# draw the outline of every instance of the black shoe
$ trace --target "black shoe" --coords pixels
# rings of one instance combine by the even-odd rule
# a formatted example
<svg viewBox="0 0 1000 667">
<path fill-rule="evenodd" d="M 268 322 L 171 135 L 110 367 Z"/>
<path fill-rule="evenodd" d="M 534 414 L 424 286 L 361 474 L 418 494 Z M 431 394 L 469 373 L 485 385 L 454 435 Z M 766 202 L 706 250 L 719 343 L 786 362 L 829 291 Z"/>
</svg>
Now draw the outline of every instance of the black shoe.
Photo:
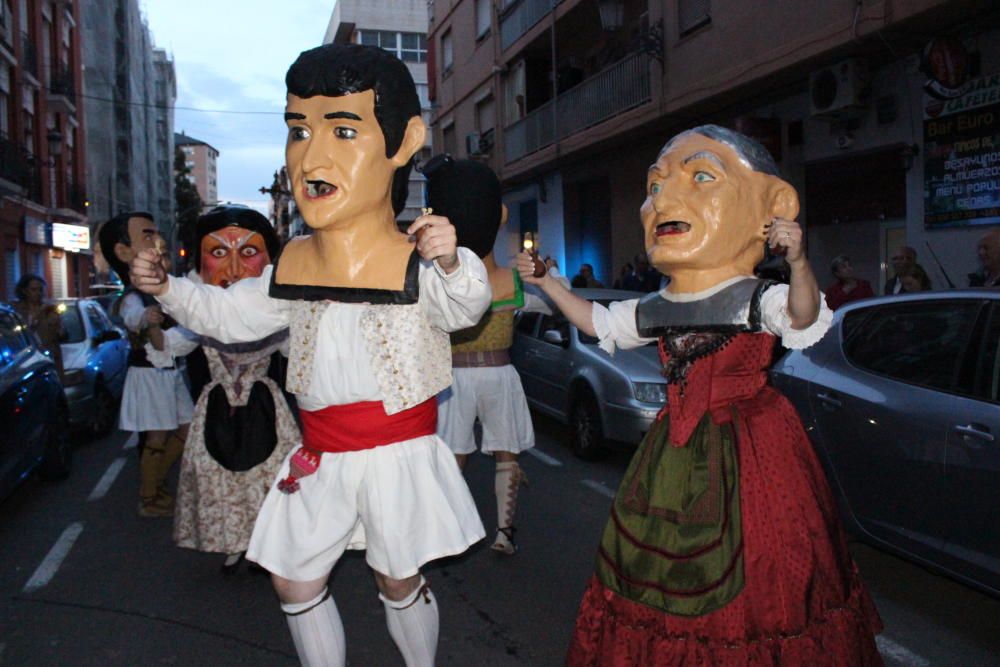
<svg viewBox="0 0 1000 667">
<path fill-rule="evenodd" d="M 227 556 L 226 560 L 220 569 L 223 574 L 228 576 L 234 574 L 239 568 L 240 563 L 245 559 L 245 552 L 241 552 L 235 560 L 230 561 L 231 556 Z"/>
</svg>

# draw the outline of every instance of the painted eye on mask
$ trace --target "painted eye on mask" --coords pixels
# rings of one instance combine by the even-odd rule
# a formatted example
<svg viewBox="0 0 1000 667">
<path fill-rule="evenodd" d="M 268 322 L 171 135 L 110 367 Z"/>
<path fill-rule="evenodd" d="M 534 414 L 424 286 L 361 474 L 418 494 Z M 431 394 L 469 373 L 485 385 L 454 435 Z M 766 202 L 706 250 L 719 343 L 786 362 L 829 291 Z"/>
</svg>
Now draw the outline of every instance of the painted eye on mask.
<svg viewBox="0 0 1000 667">
<path fill-rule="evenodd" d="M 714 176 L 707 172 L 701 171 L 697 171 L 694 176 L 694 181 L 698 183 L 712 182 L 716 180 Z"/>
<path fill-rule="evenodd" d="M 241 249 L 240 253 L 242 257 L 248 258 L 253 257 L 259 254 L 259 249 L 255 247 L 251 246 L 246 246 Z"/>
<path fill-rule="evenodd" d="M 293 127 L 289 129 L 289 136 L 290 140 L 295 141 L 300 141 L 309 138 L 310 135 L 308 130 L 302 127 Z"/>
<path fill-rule="evenodd" d="M 211 256 L 217 258 L 224 258 L 228 253 L 225 248 L 218 247 L 210 251 Z"/>
<path fill-rule="evenodd" d="M 357 130 L 352 128 L 344 127 L 337 127 L 334 131 L 336 137 L 342 139 L 354 139 L 357 135 Z"/>
<path fill-rule="evenodd" d="M 654 182 L 650 187 L 650 194 L 654 195 L 658 195 L 662 190 L 662 184 Z"/>
</svg>

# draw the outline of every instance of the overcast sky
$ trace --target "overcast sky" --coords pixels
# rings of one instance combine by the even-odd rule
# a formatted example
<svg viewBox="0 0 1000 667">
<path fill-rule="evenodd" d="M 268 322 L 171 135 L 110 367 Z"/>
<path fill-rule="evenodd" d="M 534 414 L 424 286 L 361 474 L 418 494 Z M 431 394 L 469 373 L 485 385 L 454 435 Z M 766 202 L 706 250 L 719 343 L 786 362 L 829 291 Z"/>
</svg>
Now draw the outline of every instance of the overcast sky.
<svg viewBox="0 0 1000 667">
<path fill-rule="evenodd" d="M 220 153 L 218 164 L 218 190 L 220 200 L 244 203 L 266 211 L 266 196 L 256 191 L 262 186 L 270 186 L 274 171 L 283 165 L 285 129 L 282 117 L 285 93 L 284 74 L 299 52 L 321 44 L 335 0 L 139 0 L 156 46 L 166 49 L 174 59 L 177 81 L 175 129 L 213 145 Z M 237 114 L 190 111 L 181 108 L 269 113 Z"/>
</svg>

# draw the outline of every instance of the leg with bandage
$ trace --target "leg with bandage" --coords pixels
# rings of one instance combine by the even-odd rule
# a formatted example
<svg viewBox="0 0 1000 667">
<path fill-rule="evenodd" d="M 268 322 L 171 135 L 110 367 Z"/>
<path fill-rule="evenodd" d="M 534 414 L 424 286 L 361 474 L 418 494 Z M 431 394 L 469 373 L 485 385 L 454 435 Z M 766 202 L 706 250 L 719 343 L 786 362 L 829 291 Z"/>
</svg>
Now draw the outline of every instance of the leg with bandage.
<svg viewBox="0 0 1000 667">
<path fill-rule="evenodd" d="M 510 452 L 496 452 L 497 461 L 495 477 L 495 491 L 497 502 L 498 529 L 495 541 L 491 546 L 493 550 L 510 555 L 515 553 L 517 549 L 514 539 L 515 528 L 513 524 L 517 501 L 518 489 L 522 482 L 527 482 L 524 474 L 516 460 L 516 456 Z"/>
</svg>

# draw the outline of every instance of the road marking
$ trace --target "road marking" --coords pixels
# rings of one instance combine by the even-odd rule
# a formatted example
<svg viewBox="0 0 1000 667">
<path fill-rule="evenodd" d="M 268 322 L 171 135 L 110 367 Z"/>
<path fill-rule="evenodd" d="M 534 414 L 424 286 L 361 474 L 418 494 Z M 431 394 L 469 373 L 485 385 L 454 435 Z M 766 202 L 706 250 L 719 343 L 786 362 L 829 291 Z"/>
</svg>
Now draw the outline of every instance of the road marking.
<svg viewBox="0 0 1000 667">
<path fill-rule="evenodd" d="M 114 460 L 104 474 L 92 491 L 88 498 L 88 501 L 95 501 L 103 497 L 108 491 L 121 471 L 127 460 L 123 457 L 119 457 Z"/>
<path fill-rule="evenodd" d="M 879 651 L 882 656 L 890 659 L 895 663 L 904 667 L 929 667 L 930 663 L 928 660 L 914 653 L 903 646 L 882 635 L 876 636 L 876 644 Z"/>
<path fill-rule="evenodd" d="M 583 485 L 609 498 L 614 499 L 616 493 L 615 490 L 609 488 L 602 483 L 594 480 L 581 480 Z"/>
<path fill-rule="evenodd" d="M 132 449 L 136 447 L 138 443 L 138 433 L 132 433 L 129 437 L 124 444 L 123 449 L 125 450 Z"/>
<path fill-rule="evenodd" d="M 561 461 L 542 452 L 536 448 L 531 448 L 526 450 L 528 454 L 536 458 L 549 466 L 560 467 L 563 465 Z"/>
<path fill-rule="evenodd" d="M 53 577 L 70 551 L 83 529 L 83 523 L 75 522 L 66 528 L 23 588 L 23 592 L 31 593 L 45 586 Z"/>
</svg>

